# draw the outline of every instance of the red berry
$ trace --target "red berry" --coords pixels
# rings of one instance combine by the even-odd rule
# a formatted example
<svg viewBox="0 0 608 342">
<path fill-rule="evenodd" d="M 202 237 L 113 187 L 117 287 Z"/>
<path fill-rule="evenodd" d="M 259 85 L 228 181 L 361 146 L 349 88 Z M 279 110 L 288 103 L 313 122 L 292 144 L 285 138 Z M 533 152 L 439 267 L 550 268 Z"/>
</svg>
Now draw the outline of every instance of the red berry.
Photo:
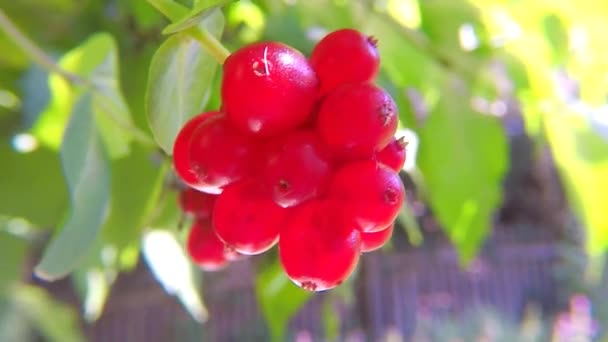
<svg viewBox="0 0 608 342">
<path fill-rule="evenodd" d="M 277 241 L 279 237 L 279 232 L 287 216 L 287 209 L 282 208 L 275 203 L 266 189 L 252 177 L 229 185 L 217 199 L 212 218 L 214 227 L 219 237 L 231 248 L 242 254 L 251 255 L 260 254 L 271 248 Z"/>
<path fill-rule="evenodd" d="M 279 254 L 282 265 L 289 278 L 297 285 L 309 291 L 321 291 L 333 288 L 341 284 L 354 271 L 360 255 L 360 234 L 350 217 L 346 216 L 337 202 L 313 200 L 295 208 L 290 219 L 281 233 L 279 244 Z"/>
<path fill-rule="evenodd" d="M 376 160 L 381 163 L 387 166 L 398 173 L 401 170 L 406 159 L 406 148 L 407 144 L 403 138 L 397 139 L 393 138 L 386 147 L 376 153 Z"/>
<path fill-rule="evenodd" d="M 219 240 L 213 229 L 209 220 L 197 219 L 193 225 L 189 233 L 186 246 L 190 256 L 197 265 L 202 269 L 208 271 L 214 271 L 223 267 L 227 262 L 225 255 L 225 247 L 223 242 Z"/>
<path fill-rule="evenodd" d="M 366 160 L 347 164 L 336 171 L 329 188 L 329 196 L 341 201 L 348 207 L 363 232 L 374 232 L 380 230 L 389 225 L 395 220 L 404 201 L 404 187 L 397 173 L 387 167 L 372 160 Z"/>
<path fill-rule="evenodd" d="M 246 176 L 251 172 L 256 150 L 254 142 L 248 137 L 242 134 L 233 127 L 225 117 L 217 117 L 202 124 L 193 135 L 190 147 L 190 162 L 191 168 L 197 177 L 197 189 L 208 193 L 219 194 L 222 188 Z"/>
<path fill-rule="evenodd" d="M 368 233 L 364 232 L 361 232 L 361 252 L 370 252 L 378 249 L 382 247 L 391 237 L 392 233 L 394 229 L 394 224 L 391 224 L 390 226 L 376 232 L 372 232 Z"/>
<path fill-rule="evenodd" d="M 367 36 L 358 31 L 351 29 L 342 29 L 333 32 L 324 37 L 315 47 L 312 52 L 310 58 L 310 63 L 318 75 L 321 85 L 320 93 L 325 94 L 331 91 L 337 87 L 344 84 L 371 81 L 375 78 L 378 72 L 380 61 L 379 54 L 377 48 L 377 42 L 373 37 Z"/>
<path fill-rule="evenodd" d="M 185 214 L 193 216 L 199 219 L 210 219 L 215 202 L 216 196 L 198 191 L 191 188 L 180 191 L 178 199 L 180 208 Z"/>
<path fill-rule="evenodd" d="M 384 90 L 370 83 L 358 83 L 343 86 L 328 94 L 321 106 L 319 113 L 317 125 L 321 136 L 338 158 L 347 159 L 370 158 L 374 152 L 382 149 L 389 143 L 397 128 L 397 108 L 391 96 Z"/>
<path fill-rule="evenodd" d="M 305 201 L 322 195 L 327 188 L 331 175 L 330 154 L 315 132 L 308 130 L 299 130 L 291 133 L 269 142 L 269 146 L 264 159 L 264 164 L 261 170 L 265 183 L 271 188 L 274 201 L 282 207 L 289 207 L 297 205 Z"/>
<path fill-rule="evenodd" d="M 218 112 L 213 111 L 200 114 L 190 119 L 182 128 L 179 132 L 175 140 L 173 148 L 173 162 L 174 168 L 178 176 L 187 184 L 191 186 L 195 186 L 198 180 L 196 175 L 191 168 L 189 157 L 189 148 L 192 137 L 198 127 L 205 122 L 222 114 Z"/>
<path fill-rule="evenodd" d="M 306 121 L 313 108 L 317 97 L 318 83 L 317 77 L 304 55 L 298 51 L 284 44 L 276 42 L 262 42 L 249 45 L 235 52 L 228 57 L 223 67 L 224 71 L 221 90 L 223 104 L 229 118 L 239 129 L 261 136 L 268 136 L 283 132 L 295 127 Z"/>
</svg>

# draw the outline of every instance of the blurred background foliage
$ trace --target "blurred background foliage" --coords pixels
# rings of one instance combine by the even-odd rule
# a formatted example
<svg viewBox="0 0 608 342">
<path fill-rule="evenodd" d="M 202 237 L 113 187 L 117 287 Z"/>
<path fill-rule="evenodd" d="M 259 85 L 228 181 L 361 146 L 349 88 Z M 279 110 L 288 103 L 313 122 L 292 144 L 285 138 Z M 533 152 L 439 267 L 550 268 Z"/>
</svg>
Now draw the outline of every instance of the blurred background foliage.
<svg viewBox="0 0 608 342">
<path fill-rule="evenodd" d="M 0 328 L 0 340 L 25 340 L 34 333 L 54 341 L 80 340 L 77 315 L 32 282 L 31 269 L 36 265 L 36 277 L 52 280 L 69 275 L 81 297 L 84 319 L 94 320 L 102 314 L 104 302 L 118 273 L 133 269 L 141 254 L 167 291 L 177 296 L 196 320 L 204 320 L 208 314 L 199 295 L 200 278 L 181 249 L 183 237 L 167 155 L 178 128 L 190 117 L 206 109 L 218 109 L 221 69 L 201 43 L 201 32 L 217 37 L 230 51 L 257 40 L 280 40 L 308 54 L 317 40 L 333 29 L 355 27 L 378 38 L 382 62 L 379 83 L 390 91 L 399 106 L 401 123 L 411 141 L 405 173 L 415 182 L 417 199 L 427 204 L 458 253 L 463 267 L 475 257 L 492 227 L 503 199 L 505 175 L 512 165 L 509 138 L 523 134 L 531 138 L 533 159 L 549 148 L 570 207 L 583 230 L 585 251 L 594 265 L 602 265 L 608 241 L 608 113 L 606 98 L 608 86 L 608 46 L 606 42 L 608 3 L 592 0 L 368 0 L 354 1 L 332 0 L 181 1 L 163 0 L 0 0 L 0 184 Z M 286 321 L 310 296 L 290 285 L 271 258 L 260 260 L 256 294 L 274 337 L 282 336 Z M 408 206 L 399 218 L 413 244 L 421 242 L 415 211 Z"/>
</svg>

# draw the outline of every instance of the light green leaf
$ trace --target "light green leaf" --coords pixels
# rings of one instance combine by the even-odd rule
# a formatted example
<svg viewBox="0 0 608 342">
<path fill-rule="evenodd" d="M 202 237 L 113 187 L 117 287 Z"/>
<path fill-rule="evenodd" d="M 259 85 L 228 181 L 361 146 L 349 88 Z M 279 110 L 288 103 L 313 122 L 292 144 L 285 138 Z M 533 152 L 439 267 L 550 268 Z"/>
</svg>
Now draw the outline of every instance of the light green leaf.
<svg viewBox="0 0 608 342">
<path fill-rule="evenodd" d="M 284 340 L 288 322 L 311 297 L 311 293 L 301 289 L 292 283 L 287 277 L 278 262 L 273 263 L 275 264 L 265 266 L 257 276 L 256 283 L 256 296 L 263 315 L 269 327 L 273 341 L 280 341 Z"/>
<path fill-rule="evenodd" d="M 459 31 L 462 25 L 467 24 L 471 25 L 475 28 L 481 28 L 481 22 L 479 16 L 479 10 L 467 0 L 452 0 L 448 1 L 440 0 L 423 0 L 425 1 L 418 1 L 421 19 L 421 27 L 432 42 L 453 51 L 462 51 L 460 46 Z"/>
<path fill-rule="evenodd" d="M 186 30 L 197 25 L 202 21 L 219 12 L 219 8 L 235 0 L 209 0 L 207 1 L 198 1 L 194 6 L 190 12 L 179 20 L 174 22 L 166 27 L 162 32 L 164 34 L 171 34 Z"/>
<path fill-rule="evenodd" d="M 21 314 L 47 341 L 54 342 L 71 342 L 86 341 L 80 330 L 77 316 L 73 310 L 68 306 L 54 299 L 42 289 L 37 287 L 26 285 L 21 285 L 12 292 L 11 301 L 13 305 Z"/>
<path fill-rule="evenodd" d="M 166 153 L 171 154 L 174 140 L 178 132 L 188 119 L 201 112 L 208 101 L 212 89 L 213 79 L 218 67 L 217 63 L 194 38 L 185 33 L 178 33 L 168 38 L 160 47 L 152 59 L 147 87 L 146 100 L 146 110 L 151 129 L 157 142 Z M 217 38 L 223 32 L 224 20 L 220 11 L 216 11 L 200 24 Z"/>
<path fill-rule="evenodd" d="M 95 242 L 99 231 L 104 221 L 109 203 L 110 173 L 107 157 L 91 111 L 92 97 L 90 93 L 85 93 L 76 104 L 64 137 L 61 149 L 61 159 L 71 198 L 71 213 L 66 223 L 59 231 L 47 247 L 40 262 L 35 269 L 36 274 L 42 278 L 52 280 L 62 277 L 72 271 L 87 254 Z"/>
<path fill-rule="evenodd" d="M 98 33 L 87 39 L 84 43 L 65 54 L 58 63 L 61 68 L 78 76 L 87 82 L 85 86 L 79 88 L 73 87 L 57 74 L 49 76 L 49 86 L 52 98 L 50 102 L 33 127 L 33 132 L 43 144 L 55 149 L 59 148 L 68 117 L 75 102 L 86 88 L 93 91 L 93 110 L 97 123 L 100 128 L 102 138 L 107 147 L 111 157 L 115 158 L 127 155 L 131 137 L 122 131 L 133 125 L 129 109 L 120 90 L 119 79 L 117 46 L 111 35 L 104 33 Z"/>
<path fill-rule="evenodd" d="M 561 178 L 566 190 L 567 197 L 575 212 L 586 228 L 587 249 L 590 254 L 598 256 L 605 252 L 608 247 L 608 216 L 606 212 L 608 205 L 608 200 L 606 196 L 608 192 L 608 142 L 593 130 L 581 114 L 553 112 L 544 116 L 546 134 Z"/>
<path fill-rule="evenodd" d="M 502 181 L 508 166 L 508 149 L 505 133 L 498 119 L 474 112 L 470 106 L 470 95 L 463 84 L 452 83 L 443 87 L 440 98 L 432 110 L 427 122 L 419 132 L 420 143 L 418 154 L 418 164 L 422 172 L 430 203 L 436 217 L 457 249 L 461 262 L 466 263 L 474 257 L 492 225 L 492 215 L 502 201 Z"/>
</svg>

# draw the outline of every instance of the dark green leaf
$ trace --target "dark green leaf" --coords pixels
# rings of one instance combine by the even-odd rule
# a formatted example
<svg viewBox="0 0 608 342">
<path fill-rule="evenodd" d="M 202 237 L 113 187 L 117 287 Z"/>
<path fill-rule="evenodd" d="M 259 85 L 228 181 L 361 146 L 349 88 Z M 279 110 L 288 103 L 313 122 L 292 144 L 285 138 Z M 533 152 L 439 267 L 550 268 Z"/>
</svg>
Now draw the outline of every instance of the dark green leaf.
<svg viewBox="0 0 608 342">
<path fill-rule="evenodd" d="M 154 152 L 134 146 L 130 155 L 112 162 L 112 177 L 110 206 L 109 215 L 102 229 L 102 236 L 104 241 L 120 250 L 140 238 L 140 234 L 146 223 L 145 221 L 156 208 L 158 200 L 164 184 L 164 179 L 169 169 L 168 163 L 159 164 L 154 159 Z"/>
<path fill-rule="evenodd" d="M 92 111 L 92 95 L 86 92 L 76 105 L 66 131 L 61 150 L 61 159 L 71 198 L 71 213 L 66 223 L 59 231 L 47 247 L 40 262 L 36 267 L 35 272 L 44 279 L 53 280 L 64 276 L 74 269 L 87 254 L 95 242 L 99 231 L 104 221 L 109 204 L 110 174 L 109 165 L 100 135 L 95 124 Z"/>
<path fill-rule="evenodd" d="M 256 296 L 264 317 L 269 327 L 273 341 L 280 341 L 284 340 L 288 322 L 291 318 L 311 297 L 311 293 L 301 289 L 292 283 L 287 277 L 282 269 L 280 264 L 277 262 L 262 269 L 258 275 L 256 281 Z"/>
<path fill-rule="evenodd" d="M 474 112 L 470 106 L 470 95 L 463 84 L 453 82 L 443 87 L 439 100 L 432 110 L 427 122 L 419 132 L 420 142 L 418 154 L 418 164 L 422 172 L 430 203 L 436 217 L 454 244 L 463 263 L 467 263 L 476 253 L 491 227 L 493 214 L 502 200 L 502 181 L 508 165 L 508 148 L 505 134 L 499 119 Z"/>
<path fill-rule="evenodd" d="M 160 47 L 152 59 L 147 87 L 146 99 L 148 120 L 156 140 L 166 153 L 171 154 L 174 140 L 178 132 L 188 119 L 201 112 L 208 101 L 213 79 L 218 67 L 217 63 L 194 38 L 185 33 L 178 33 L 168 38 Z M 221 12 L 215 11 L 212 15 L 201 23 L 213 36 L 220 37 L 224 23 Z"/>
</svg>

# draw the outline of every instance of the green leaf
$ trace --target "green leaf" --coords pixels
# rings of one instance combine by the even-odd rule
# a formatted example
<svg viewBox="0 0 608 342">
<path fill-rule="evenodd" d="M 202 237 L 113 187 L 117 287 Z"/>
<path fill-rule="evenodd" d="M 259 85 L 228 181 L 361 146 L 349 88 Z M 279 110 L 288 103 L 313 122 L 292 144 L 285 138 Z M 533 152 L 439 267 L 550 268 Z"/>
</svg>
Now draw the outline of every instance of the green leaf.
<svg viewBox="0 0 608 342">
<path fill-rule="evenodd" d="M 311 293 L 301 289 L 292 283 L 287 277 L 278 262 L 266 267 L 257 275 L 256 284 L 256 296 L 264 317 L 269 327 L 273 341 L 284 341 L 287 325 L 292 317 L 311 297 Z"/>
<path fill-rule="evenodd" d="M 213 79 L 218 67 L 217 63 L 194 38 L 185 33 L 178 33 L 168 38 L 160 47 L 153 57 L 151 63 L 146 96 L 147 114 L 151 129 L 157 142 L 166 153 L 171 154 L 174 140 L 178 132 L 187 120 L 202 111 L 208 101 L 212 89 Z M 223 30 L 224 20 L 220 11 L 216 11 L 200 24 L 214 36 L 218 38 Z"/>
<path fill-rule="evenodd" d="M 208 0 L 206 1 L 198 1 L 194 6 L 190 12 L 179 20 L 174 22 L 166 27 L 162 32 L 164 34 L 171 34 L 186 30 L 197 25 L 202 21 L 217 13 L 221 7 L 235 0 Z"/>
<path fill-rule="evenodd" d="M 102 236 L 104 242 L 120 250 L 126 247 L 131 243 L 138 240 L 148 218 L 156 208 L 166 175 L 170 168 L 167 162 L 160 164 L 152 158 L 155 152 L 134 146 L 128 156 L 112 161 L 112 168 L 111 193 L 109 214 L 102 230 Z"/>
<path fill-rule="evenodd" d="M 100 135 L 95 124 L 91 108 L 93 99 L 91 94 L 85 93 L 77 103 L 75 107 L 64 137 L 61 150 L 61 159 L 71 198 L 71 215 L 47 247 L 40 262 L 35 269 L 36 274 L 42 278 L 52 280 L 62 277 L 72 271 L 87 254 L 95 242 L 99 231 L 104 221 L 109 204 L 110 174 L 109 165 Z"/>
<path fill-rule="evenodd" d="M 605 252 L 608 247 L 608 215 L 606 215 L 608 186 L 608 142 L 592 129 L 587 121 L 580 114 L 564 113 L 557 111 L 544 116 L 545 130 L 561 178 L 566 190 L 568 200 L 579 218 L 586 228 L 587 249 L 590 254 L 598 256 Z"/>
<path fill-rule="evenodd" d="M 418 1 L 421 19 L 421 27 L 432 42 L 453 51 L 462 51 L 460 46 L 459 31 L 463 24 L 469 24 L 477 28 L 481 28 L 481 21 L 479 15 L 479 10 L 467 0 L 453 0 L 449 1 L 437 0 Z"/>
<path fill-rule="evenodd" d="M 0 223 L 0 251 L 2 251 L 2 258 L 0 258 L 0 279 L 0 298 L 5 294 L 6 290 L 20 278 L 27 249 L 26 241 L 6 232 L 6 227 L 1 227 L 9 222 Z"/>
<path fill-rule="evenodd" d="M 436 217 L 457 249 L 461 262 L 465 264 L 475 255 L 492 225 L 492 216 L 502 199 L 502 181 L 508 166 L 508 148 L 505 134 L 499 119 L 474 112 L 470 106 L 470 95 L 463 84 L 451 83 L 444 86 L 437 104 L 432 109 L 427 122 L 419 132 L 420 142 L 418 154 L 418 164 L 422 172 L 430 203 Z"/>
<path fill-rule="evenodd" d="M 92 88 L 93 92 L 93 111 L 103 139 L 111 157 L 117 158 L 128 154 L 131 137 L 119 129 L 129 129 L 133 124 L 129 109 L 120 90 L 119 79 L 117 46 L 111 35 L 104 33 L 99 33 L 92 36 L 79 46 L 65 54 L 58 63 L 61 68 L 76 75 L 90 83 L 84 87 L 73 87 L 62 78 L 56 74 L 49 76 L 49 86 L 52 98 L 47 107 L 40 116 L 33 128 L 33 132 L 45 145 L 55 149 L 59 148 L 69 114 L 75 102 L 81 95 L 85 88 Z"/>
<path fill-rule="evenodd" d="M 38 331 L 47 341 L 54 342 L 71 342 L 86 341 L 80 330 L 77 316 L 73 310 L 67 305 L 55 300 L 41 288 L 27 285 L 21 285 L 12 292 L 11 301 L 13 305 Z"/>
</svg>

